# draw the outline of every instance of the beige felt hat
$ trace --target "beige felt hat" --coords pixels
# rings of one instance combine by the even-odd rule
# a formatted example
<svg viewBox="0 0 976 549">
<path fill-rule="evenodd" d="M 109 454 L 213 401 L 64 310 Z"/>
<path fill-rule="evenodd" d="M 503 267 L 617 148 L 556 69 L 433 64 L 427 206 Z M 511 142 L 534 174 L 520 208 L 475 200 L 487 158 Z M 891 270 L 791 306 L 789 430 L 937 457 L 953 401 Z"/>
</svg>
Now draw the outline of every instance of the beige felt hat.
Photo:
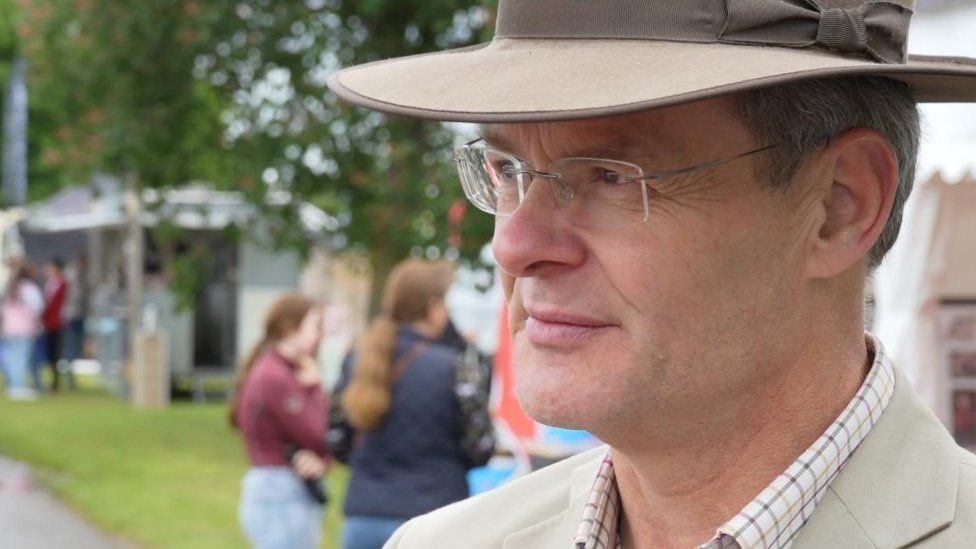
<svg viewBox="0 0 976 549">
<path fill-rule="evenodd" d="M 908 82 L 919 102 L 976 102 L 976 59 L 906 55 L 906 42 L 914 0 L 500 0 L 495 36 L 491 43 L 473 47 L 382 61 L 351 67 L 332 75 L 327 84 L 342 100 L 384 112 L 431 119 L 479 122 L 549 121 L 621 114 L 811 78 L 846 75 L 881 75 Z"/>
</svg>

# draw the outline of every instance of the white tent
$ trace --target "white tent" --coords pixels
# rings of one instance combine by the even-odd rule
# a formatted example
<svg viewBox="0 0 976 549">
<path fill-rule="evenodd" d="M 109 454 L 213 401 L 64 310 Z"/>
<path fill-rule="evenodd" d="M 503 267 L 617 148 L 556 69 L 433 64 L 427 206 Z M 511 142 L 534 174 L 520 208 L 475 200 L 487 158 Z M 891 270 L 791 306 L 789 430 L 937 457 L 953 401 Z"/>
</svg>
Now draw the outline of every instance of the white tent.
<svg viewBox="0 0 976 549">
<path fill-rule="evenodd" d="M 976 105 L 927 105 L 923 107 L 924 135 L 915 190 L 906 207 L 901 234 L 893 249 L 875 274 L 875 332 L 885 345 L 887 352 L 906 373 L 926 402 L 951 430 L 953 422 L 952 391 L 960 383 L 951 376 L 946 353 L 945 329 L 940 320 L 942 304 L 948 300 L 976 300 L 976 128 Z M 913 20 L 909 49 L 911 53 L 976 56 L 976 2 L 957 2 L 953 5 L 920 12 Z M 976 391 L 975 376 L 971 388 Z"/>
<path fill-rule="evenodd" d="M 904 225 L 898 241 L 875 275 L 876 333 L 885 345 L 886 351 L 906 373 L 926 402 L 946 424 L 950 424 L 950 372 L 945 362 L 943 328 L 940 324 L 940 301 L 976 299 L 976 181 L 970 175 L 949 184 L 938 171 L 917 187 L 906 208 Z"/>
</svg>

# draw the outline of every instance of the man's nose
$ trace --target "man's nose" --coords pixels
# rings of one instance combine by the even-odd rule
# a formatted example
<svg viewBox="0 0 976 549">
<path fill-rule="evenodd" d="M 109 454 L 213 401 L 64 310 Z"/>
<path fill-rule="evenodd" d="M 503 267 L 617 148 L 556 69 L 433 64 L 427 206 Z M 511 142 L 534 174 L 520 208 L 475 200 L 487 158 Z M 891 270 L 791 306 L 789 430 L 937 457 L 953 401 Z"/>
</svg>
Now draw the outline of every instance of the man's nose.
<svg viewBox="0 0 976 549">
<path fill-rule="evenodd" d="M 505 273 L 515 277 L 536 276 L 538 270 L 547 266 L 572 265 L 582 261 L 583 252 L 574 231 L 565 216 L 565 212 L 558 207 L 551 180 L 542 177 L 536 177 L 526 185 L 524 198 L 510 215 L 496 217 L 495 232 L 492 241 L 492 250 L 497 263 Z"/>
</svg>

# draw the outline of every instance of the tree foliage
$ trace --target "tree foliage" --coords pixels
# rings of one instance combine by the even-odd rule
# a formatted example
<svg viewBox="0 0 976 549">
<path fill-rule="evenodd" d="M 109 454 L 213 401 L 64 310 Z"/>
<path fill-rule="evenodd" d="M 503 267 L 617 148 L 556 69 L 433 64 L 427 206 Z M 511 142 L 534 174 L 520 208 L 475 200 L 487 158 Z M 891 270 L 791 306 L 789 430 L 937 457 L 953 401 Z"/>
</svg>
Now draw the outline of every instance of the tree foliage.
<svg viewBox="0 0 976 549">
<path fill-rule="evenodd" d="M 141 187 L 170 187 L 201 179 L 222 188 L 240 190 L 264 215 L 269 235 L 278 246 L 304 246 L 295 205 L 307 200 L 337 217 L 344 226 L 334 245 L 367 249 L 380 270 L 418 248 L 448 249 L 450 232 L 459 234 L 462 253 L 473 255 L 490 233 L 490 218 L 471 213 L 452 230 L 447 213 L 462 197 L 449 155 L 458 131 L 442 124 L 389 117 L 340 104 L 325 86 L 325 77 L 344 65 L 467 45 L 486 39 L 492 26 L 495 0 L 308 0 L 281 2 L 266 0 L 155 0 L 151 2 L 118 2 L 114 0 L 0 0 L 0 7 L 13 1 L 17 47 L 28 57 L 30 70 L 32 153 L 30 174 L 34 197 L 98 171 L 134 177 Z M 4 55 L 4 19 L 0 15 L 0 55 Z"/>
<path fill-rule="evenodd" d="M 10 61 L 17 50 L 17 43 L 18 43 L 16 31 L 15 11 L 11 0 L 0 0 L 0 82 L 6 82 L 8 77 L 8 73 Z"/>
<path fill-rule="evenodd" d="M 49 169 L 56 175 L 50 187 L 86 180 L 93 171 L 135 177 L 141 187 L 164 187 L 178 185 L 194 179 L 220 180 L 226 173 L 226 162 L 213 152 L 220 150 L 222 134 L 218 121 L 221 108 L 219 95 L 210 87 L 192 78 L 189 68 L 198 54 L 209 47 L 210 26 L 217 14 L 201 8 L 197 3 L 183 0 L 160 0 L 142 3 L 124 3 L 111 0 L 16 0 L 21 12 L 20 36 L 29 65 L 29 84 L 32 106 L 31 130 L 41 139 L 31 168 Z"/>
<path fill-rule="evenodd" d="M 229 100 L 227 138 L 232 150 L 248 163 L 236 183 L 237 188 L 262 190 L 266 184 L 295 194 L 350 220 L 344 235 L 350 245 L 366 245 L 380 269 L 418 247 L 444 248 L 448 243 L 448 210 L 462 198 L 449 154 L 457 135 L 454 130 L 439 124 L 382 115 L 341 104 L 325 87 L 325 77 L 345 65 L 472 44 L 486 37 L 495 10 L 471 0 L 394 1 L 390 0 L 277 2 L 224 0 L 219 10 L 234 15 L 223 20 L 213 52 L 198 59 L 196 73 L 224 91 Z M 491 231 L 486 216 L 469 215 L 457 230 L 464 253 L 473 254 Z M 261 181 L 251 179 L 260 172 Z"/>
</svg>

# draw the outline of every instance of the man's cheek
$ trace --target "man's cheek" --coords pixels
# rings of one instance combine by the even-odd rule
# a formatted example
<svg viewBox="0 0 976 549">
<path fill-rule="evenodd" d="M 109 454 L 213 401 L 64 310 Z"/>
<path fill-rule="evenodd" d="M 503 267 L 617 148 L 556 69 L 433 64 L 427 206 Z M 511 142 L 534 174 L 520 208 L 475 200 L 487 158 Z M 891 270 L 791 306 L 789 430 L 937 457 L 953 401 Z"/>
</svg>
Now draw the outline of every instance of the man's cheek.
<svg viewBox="0 0 976 549">
<path fill-rule="evenodd" d="M 500 280 L 504 294 L 507 300 L 511 300 L 513 296 L 514 292 L 515 282 L 515 278 L 502 272 L 500 275 Z"/>
</svg>

